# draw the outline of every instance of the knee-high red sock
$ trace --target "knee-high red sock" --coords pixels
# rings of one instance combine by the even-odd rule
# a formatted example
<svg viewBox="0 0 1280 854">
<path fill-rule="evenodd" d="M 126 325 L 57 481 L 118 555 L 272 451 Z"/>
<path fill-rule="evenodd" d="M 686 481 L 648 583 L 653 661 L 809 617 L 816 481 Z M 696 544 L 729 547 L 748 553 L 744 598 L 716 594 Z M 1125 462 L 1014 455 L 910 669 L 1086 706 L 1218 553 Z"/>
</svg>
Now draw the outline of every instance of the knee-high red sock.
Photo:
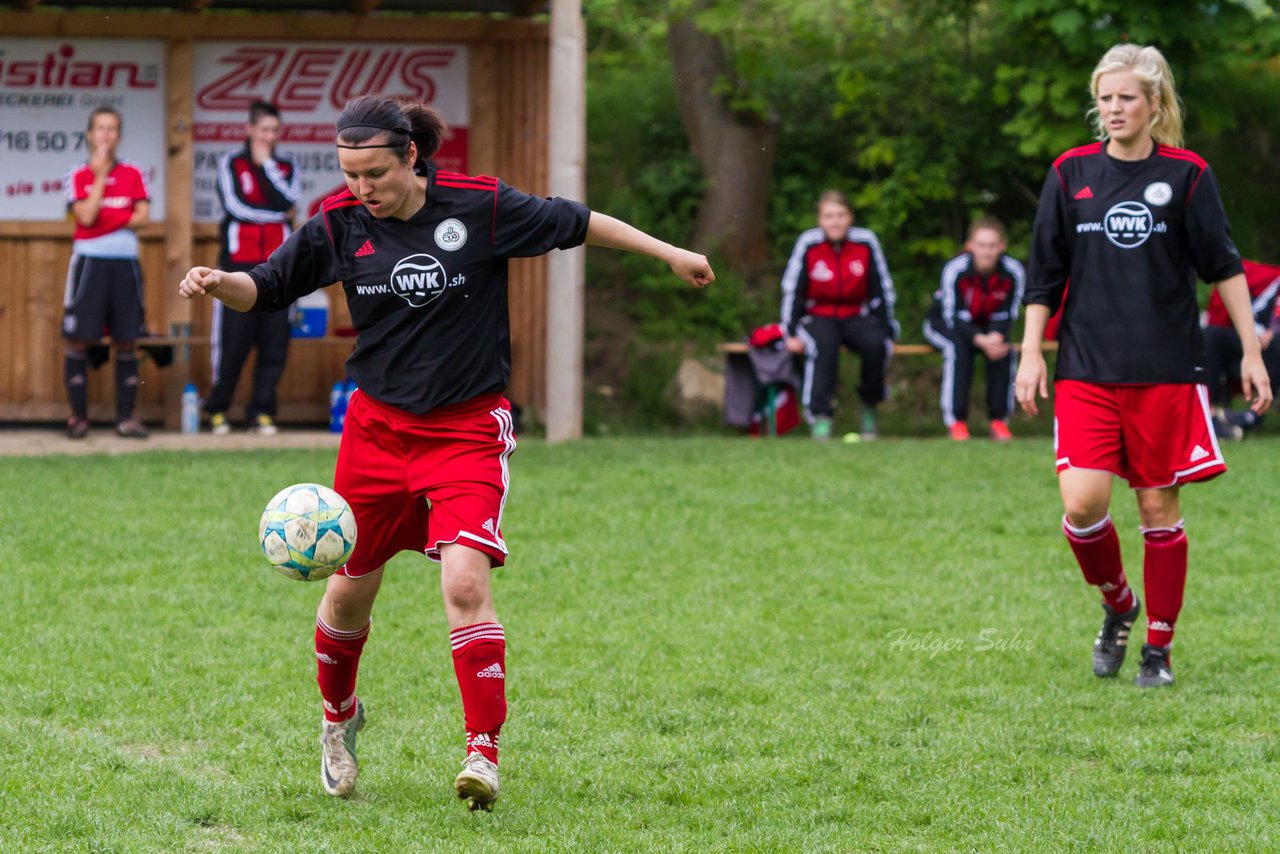
<svg viewBox="0 0 1280 854">
<path fill-rule="evenodd" d="M 1147 643 L 1160 646 L 1168 646 L 1172 643 L 1175 625 L 1182 606 L 1188 562 L 1188 542 L 1183 526 L 1183 520 L 1179 520 L 1174 526 L 1143 529 L 1145 543 L 1144 554 L 1144 586 L 1147 600 L 1148 622 Z"/>
<path fill-rule="evenodd" d="M 505 695 L 505 636 L 502 626 L 497 623 L 481 623 L 454 629 L 450 634 L 454 667 L 462 698 L 467 739 L 467 752 L 479 751 L 490 761 L 497 763 L 499 734 L 506 717 L 507 707 Z"/>
<path fill-rule="evenodd" d="M 1119 538 L 1109 513 L 1103 520 L 1087 528 L 1074 528 L 1064 516 L 1063 529 L 1087 583 L 1099 588 L 1107 604 L 1121 614 L 1132 609 L 1135 601 L 1123 570 Z"/>
<path fill-rule="evenodd" d="M 356 710 L 356 700 L 355 687 L 359 660 L 370 629 L 370 622 L 358 629 L 347 631 L 334 629 L 318 618 L 315 636 L 315 647 L 318 666 L 317 680 L 323 700 L 325 719 L 331 722 L 341 722 L 353 716 Z"/>
</svg>

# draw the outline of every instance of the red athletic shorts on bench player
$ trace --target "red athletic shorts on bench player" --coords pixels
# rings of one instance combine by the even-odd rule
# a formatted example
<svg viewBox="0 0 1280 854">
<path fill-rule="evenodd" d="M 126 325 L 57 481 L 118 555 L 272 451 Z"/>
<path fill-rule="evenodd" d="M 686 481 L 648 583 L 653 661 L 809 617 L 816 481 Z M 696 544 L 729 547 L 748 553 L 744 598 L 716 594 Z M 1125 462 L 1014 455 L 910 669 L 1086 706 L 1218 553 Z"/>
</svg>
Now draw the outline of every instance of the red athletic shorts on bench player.
<svg viewBox="0 0 1280 854">
<path fill-rule="evenodd" d="M 1213 430 L 1206 386 L 1188 384 L 1158 384 L 1136 385 L 1102 384 L 1063 379 L 1054 383 L 1055 445 L 1058 473 L 1068 468 L 1104 470 L 1123 478 L 1135 489 L 1168 487 L 1178 483 L 1207 480 L 1227 470 Z"/>
<path fill-rule="evenodd" d="M 508 461 L 516 446 L 509 402 L 499 394 L 488 395 L 418 416 L 383 404 L 358 391 L 351 397 L 337 461 L 334 489 L 350 503 L 357 521 L 357 547 L 343 572 L 353 578 L 375 571 L 400 550 L 415 550 L 438 562 L 440 545 L 458 542 L 488 554 L 494 566 L 502 566 L 508 553 L 499 528 L 509 483 Z"/>
</svg>

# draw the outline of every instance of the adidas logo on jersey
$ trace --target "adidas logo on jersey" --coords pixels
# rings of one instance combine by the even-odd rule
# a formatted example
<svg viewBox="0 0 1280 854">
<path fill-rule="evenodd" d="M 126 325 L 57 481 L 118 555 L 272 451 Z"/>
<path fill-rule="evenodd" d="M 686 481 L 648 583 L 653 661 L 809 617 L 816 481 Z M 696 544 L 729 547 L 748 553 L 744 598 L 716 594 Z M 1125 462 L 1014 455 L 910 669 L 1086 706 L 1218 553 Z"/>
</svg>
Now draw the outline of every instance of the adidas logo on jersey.
<svg viewBox="0 0 1280 854">
<path fill-rule="evenodd" d="M 1193 462 L 1197 462 L 1211 455 L 1210 453 L 1201 446 L 1197 444 L 1194 448 L 1190 456 L 1190 460 Z"/>
<path fill-rule="evenodd" d="M 504 671 L 499 663 L 496 662 L 476 673 L 477 678 L 488 678 L 505 679 Z"/>
<path fill-rule="evenodd" d="M 1087 185 L 1074 195 L 1074 199 L 1079 200 L 1090 199 L 1094 197 L 1090 187 Z"/>
<path fill-rule="evenodd" d="M 375 254 L 375 250 L 370 240 L 366 240 L 362 246 L 355 252 L 354 257 L 360 258 L 361 257 L 366 257 Z"/>
</svg>

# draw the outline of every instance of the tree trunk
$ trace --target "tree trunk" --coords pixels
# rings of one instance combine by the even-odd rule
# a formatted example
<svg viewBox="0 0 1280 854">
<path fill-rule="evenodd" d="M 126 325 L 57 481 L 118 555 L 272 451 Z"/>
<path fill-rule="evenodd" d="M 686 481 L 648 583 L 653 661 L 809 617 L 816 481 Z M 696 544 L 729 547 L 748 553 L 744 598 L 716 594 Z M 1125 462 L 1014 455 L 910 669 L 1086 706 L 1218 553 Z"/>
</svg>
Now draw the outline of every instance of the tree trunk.
<svg viewBox="0 0 1280 854">
<path fill-rule="evenodd" d="M 731 110 L 724 96 L 715 93 L 718 83 L 734 78 L 723 48 L 717 39 L 698 30 L 690 16 L 671 20 L 668 37 L 683 126 L 707 183 L 699 208 L 692 246 L 703 252 L 719 252 L 731 268 L 750 273 L 767 261 L 766 215 L 778 135 L 776 122 L 760 116 Z"/>
</svg>

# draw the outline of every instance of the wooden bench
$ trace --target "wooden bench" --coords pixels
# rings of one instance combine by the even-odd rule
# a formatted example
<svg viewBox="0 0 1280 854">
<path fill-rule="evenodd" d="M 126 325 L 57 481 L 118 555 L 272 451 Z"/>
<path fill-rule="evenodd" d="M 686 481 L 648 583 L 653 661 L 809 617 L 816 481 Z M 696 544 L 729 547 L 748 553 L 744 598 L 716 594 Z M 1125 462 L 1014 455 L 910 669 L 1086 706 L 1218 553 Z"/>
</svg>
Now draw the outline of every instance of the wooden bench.
<svg viewBox="0 0 1280 854">
<path fill-rule="evenodd" d="M 909 344 L 895 344 L 893 351 L 894 356 L 903 355 L 916 356 L 934 354 L 939 352 L 927 344 L 907 343 Z M 737 342 L 722 342 L 716 346 L 716 352 L 727 355 L 738 354 L 745 355 L 749 348 L 747 343 L 743 341 Z M 1058 341 L 1045 341 L 1042 346 L 1045 351 L 1055 351 L 1058 346 Z M 1016 342 L 1012 345 L 1015 350 L 1020 349 L 1020 345 Z"/>
</svg>

